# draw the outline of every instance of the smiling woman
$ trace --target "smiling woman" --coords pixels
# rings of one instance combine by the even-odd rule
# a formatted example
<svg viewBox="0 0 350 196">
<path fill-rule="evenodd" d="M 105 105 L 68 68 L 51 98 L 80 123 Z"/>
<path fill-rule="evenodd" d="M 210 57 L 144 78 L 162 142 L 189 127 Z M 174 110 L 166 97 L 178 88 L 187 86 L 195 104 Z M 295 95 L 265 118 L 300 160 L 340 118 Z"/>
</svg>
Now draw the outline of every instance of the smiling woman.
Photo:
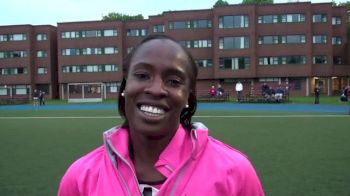
<svg viewBox="0 0 350 196">
<path fill-rule="evenodd" d="M 264 195 L 260 182 L 253 167 L 244 155 L 213 138 L 208 136 L 208 129 L 202 123 L 191 123 L 191 119 L 196 110 L 196 87 L 197 67 L 191 55 L 175 40 L 166 36 L 154 35 L 145 39 L 129 54 L 124 63 L 124 78 L 122 82 L 118 105 L 120 114 L 125 120 L 123 124 L 104 132 L 104 145 L 81 158 L 72 164 L 62 179 L 59 190 L 59 196 L 84 195 L 222 195 L 259 196 Z"/>
</svg>

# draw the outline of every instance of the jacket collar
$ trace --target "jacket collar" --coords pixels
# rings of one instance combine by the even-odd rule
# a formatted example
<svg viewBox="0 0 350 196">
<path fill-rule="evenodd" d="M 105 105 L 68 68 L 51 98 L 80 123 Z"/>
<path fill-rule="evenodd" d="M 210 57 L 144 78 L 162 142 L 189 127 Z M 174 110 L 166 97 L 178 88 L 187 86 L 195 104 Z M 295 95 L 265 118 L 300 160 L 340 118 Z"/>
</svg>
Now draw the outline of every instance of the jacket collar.
<svg viewBox="0 0 350 196">
<path fill-rule="evenodd" d="M 207 142 L 208 138 L 208 130 L 203 124 L 199 123 L 193 123 L 194 128 L 189 132 L 179 125 L 178 129 L 176 133 L 166 148 L 164 149 L 155 165 L 155 166 L 163 175 L 167 177 L 180 166 L 184 162 L 191 158 L 195 159 L 200 153 L 204 148 Z M 129 152 L 129 133 L 127 129 L 120 127 L 115 127 L 111 129 L 104 132 L 104 139 L 107 149 L 111 149 L 113 153 L 130 162 L 131 163 Z"/>
</svg>

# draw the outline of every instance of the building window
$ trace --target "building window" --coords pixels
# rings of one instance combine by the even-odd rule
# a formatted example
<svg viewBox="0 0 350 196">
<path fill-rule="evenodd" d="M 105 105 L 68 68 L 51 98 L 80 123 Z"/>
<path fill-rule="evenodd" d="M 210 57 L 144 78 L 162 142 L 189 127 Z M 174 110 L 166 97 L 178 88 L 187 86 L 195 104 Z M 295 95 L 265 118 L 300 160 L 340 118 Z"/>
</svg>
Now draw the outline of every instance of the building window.
<svg viewBox="0 0 350 196">
<path fill-rule="evenodd" d="M 219 59 L 219 68 L 222 69 L 240 70 L 250 69 L 250 61 L 249 57 L 224 57 Z"/>
<path fill-rule="evenodd" d="M 47 74 L 47 68 L 45 67 L 38 67 L 37 69 L 37 73 L 40 74 Z"/>
<path fill-rule="evenodd" d="M 9 40 L 12 41 L 22 41 L 27 40 L 27 38 L 26 34 L 13 34 L 9 35 Z"/>
<path fill-rule="evenodd" d="M 326 23 L 327 21 L 327 15 L 325 14 L 315 14 L 317 15 L 313 15 L 313 23 Z"/>
<path fill-rule="evenodd" d="M 118 52 L 118 48 L 116 47 L 107 47 L 105 48 L 104 49 L 104 54 L 117 54 Z"/>
<path fill-rule="evenodd" d="M 6 35 L 0 35 L 0 42 L 3 42 L 8 41 L 8 36 Z"/>
<path fill-rule="evenodd" d="M 27 74 L 27 68 L 23 67 L 19 67 L 17 68 L 0 68 L 0 75 L 18 75 Z"/>
<path fill-rule="evenodd" d="M 284 56 L 276 57 L 278 56 L 274 56 L 270 57 L 259 57 L 258 61 L 259 65 L 273 65 L 294 64 L 306 64 L 306 57 L 304 56 Z"/>
<path fill-rule="evenodd" d="M 161 33 L 165 32 L 165 26 L 163 25 L 154 25 L 153 28 L 153 32 L 157 33 Z"/>
<path fill-rule="evenodd" d="M 280 60 L 281 64 L 306 64 L 306 57 L 304 56 L 283 56 L 279 58 L 281 59 Z"/>
<path fill-rule="evenodd" d="M 27 52 L 25 51 L 7 51 L 1 52 L 0 50 L 0 59 L 13 58 L 23 58 L 27 57 Z"/>
<path fill-rule="evenodd" d="M 97 37 L 101 37 L 102 35 L 102 34 L 101 30 L 90 30 L 88 31 L 82 31 L 81 34 L 83 38 Z"/>
<path fill-rule="evenodd" d="M 249 26 L 249 17 L 244 15 L 240 16 L 220 16 L 219 19 L 219 28 L 245 28 Z"/>
<path fill-rule="evenodd" d="M 317 35 L 313 36 L 313 43 L 316 44 L 326 44 L 327 42 L 327 36 L 325 35 Z"/>
<path fill-rule="evenodd" d="M 111 83 L 105 83 L 106 88 L 106 92 L 109 93 L 117 93 L 119 91 L 120 85 L 120 84 L 113 82 Z"/>
<path fill-rule="evenodd" d="M 72 65 L 62 66 L 62 72 L 65 73 L 86 73 L 103 72 L 117 72 L 118 70 L 118 66 L 114 64 L 106 64 L 104 65 Z"/>
<path fill-rule="evenodd" d="M 267 24 L 274 23 L 278 23 L 278 15 L 266 15 L 262 16 L 258 16 L 258 23 L 261 24 Z"/>
<path fill-rule="evenodd" d="M 61 32 L 61 38 L 66 39 L 86 38 L 102 37 L 106 37 L 117 36 L 117 30 L 115 29 L 108 29 L 104 30 L 91 30 L 79 31 Z"/>
<path fill-rule="evenodd" d="M 334 56 L 333 59 L 333 64 L 338 65 L 344 64 L 343 63 L 343 61 L 341 56 Z"/>
<path fill-rule="evenodd" d="M 47 40 L 47 35 L 45 34 L 37 34 L 36 36 L 36 40 L 39 41 L 43 41 Z"/>
<path fill-rule="evenodd" d="M 174 22 L 169 22 L 169 29 L 187 29 L 191 28 L 191 26 L 190 21 L 172 21 Z"/>
<path fill-rule="evenodd" d="M 61 38 L 66 39 L 70 39 L 79 38 L 81 37 L 79 32 L 77 31 L 74 31 L 70 32 L 62 32 L 61 34 Z"/>
<path fill-rule="evenodd" d="M 189 40 L 187 41 L 181 41 L 179 42 L 183 47 L 188 48 L 211 48 L 212 46 L 212 41 L 210 40 Z"/>
<path fill-rule="evenodd" d="M 336 37 L 332 37 L 332 45 L 341 45 L 342 43 L 341 37 L 337 36 Z"/>
<path fill-rule="evenodd" d="M 39 58 L 43 58 L 47 57 L 47 52 L 44 50 L 41 50 L 37 51 L 37 57 Z"/>
<path fill-rule="evenodd" d="M 27 95 L 29 91 L 28 88 L 28 86 L 26 85 L 16 85 L 14 90 L 14 94 L 17 95 Z"/>
<path fill-rule="evenodd" d="M 65 56 L 73 56 L 80 55 L 79 49 L 73 49 L 75 48 L 71 49 L 62 49 L 62 55 Z"/>
<path fill-rule="evenodd" d="M 259 57 L 258 61 L 259 63 L 259 65 L 275 65 L 279 64 L 279 62 L 278 57 Z"/>
<path fill-rule="evenodd" d="M 212 22 L 210 20 L 206 20 L 204 19 L 202 20 L 197 20 L 189 21 L 191 20 L 185 21 L 173 21 L 169 22 L 169 29 L 187 29 L 194 28 L 192 29 L 203 28 L 211 28 L 212 26 Z"/>
<path fill-rule="evenodd" d="M 137 36 L 135 37 L 142 36 L 147 36 L 148 34 L 148 30 L 146 29 L 128 29 L 127 32 L 127 36 Z"/>
<path fill-rule="evenodd" d="M 0 96 L 7 96 L 9 94 L 8 91 L 7 87 L 5 86 L 1 86 L 0 89 Z"/>
<path fill-rule="evenodd" d="M 95 55 L 112 54 L 117 54 L 118 52 L 118 48 L 116 47 L 107 47 L 105 48 L 80 48 L 62 49 L 62 55 L 65 56 L 71 56 L 88 55 Z"/>
<path fill-rule="evenodd" d="M 219 49 L 240 49 L 249 48 L 249 38 L 247 37 L 222 37 L 224 38 L 219 38 Z"/>
<path fill-rule="evenodd" d="M 336 17 L 332 17 L 332 25 L 341 25 L 341 17 L 339 16 L 334 16 Z"/>
<path fill-rule="evenodd" d="M 113 29 L 106 29 L 108 30 L 103 30 L 103 35 L 104 37 L 108 37 L 117 36 L 117 30 Z"/>
<path fill-rule="evenodd" d="M 313 56 L 313 64 L 327 64 L 327 56 L 323 55 L 319 55 L 317 56 Z"/>
<path fill-rule="evenodd" d="M 281 36 L 281 42 L 287 44 L 294 44 L 305 43 L 305 35 L 288 35 L 286 36 Z"/>
<path fill-rule="evenodd" d="M 23 41 L 27 40 L 27 35 L 25 34 L 2 34 L 4 35 L 0 35 L 0 42 L 9 41 Z"/>
<path fill-rule="evenodd" d="M 195 20 L 193 21 L 192 22 L 192 27 L 195 28 L 211 28 L 212 26 L 211 20 Z"/>
<path fill-rule="evenodd" d="M 305 22 L 305 15 L 303 14 L 283 14 L 285 15 L 281 15 L 281 22 L 284 23 L 292 23 Z"/>
<path fill-rule="evenodd" d="M 198 66 L 198 67 L 202 68 L 211 67 L 213 66 L 212 60 L 210 59 L 199 59 L 201 60 L 196 60 L 196 62 Z"/>
<path fill-rule="evenodd" d="M 261 36 L 259 37 L 258 38 L 258 44 L 277 44 L 279 43 L 279 39 L 278 36 Z"/>
</svg>

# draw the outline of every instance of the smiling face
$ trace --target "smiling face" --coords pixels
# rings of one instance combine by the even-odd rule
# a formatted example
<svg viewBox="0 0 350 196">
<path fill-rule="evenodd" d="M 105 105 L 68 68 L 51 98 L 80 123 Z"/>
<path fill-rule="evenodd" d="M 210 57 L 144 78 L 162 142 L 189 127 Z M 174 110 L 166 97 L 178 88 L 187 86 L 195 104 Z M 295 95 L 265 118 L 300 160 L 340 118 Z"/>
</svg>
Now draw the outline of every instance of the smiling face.
<svg viewBox="0 0 350 196">
<path fill-rule="evenodd" d="M 154 39 L 143 44 L 137 49 L 130 62 L 126 80 L 126 86 L 124 91 L 125 95 L 125 115 L 128 120 L 130 130 L 137 134 L 141 134 L 145 136 L 157 137 L 172 136 L 176 131 L 179 125 L 181 112 L 185 107 L 188 102 L 190 91 L 190 74 L 189 61 L 187 56 L 183 49 L 176 43 L 167 39 Z"/>
</svg>

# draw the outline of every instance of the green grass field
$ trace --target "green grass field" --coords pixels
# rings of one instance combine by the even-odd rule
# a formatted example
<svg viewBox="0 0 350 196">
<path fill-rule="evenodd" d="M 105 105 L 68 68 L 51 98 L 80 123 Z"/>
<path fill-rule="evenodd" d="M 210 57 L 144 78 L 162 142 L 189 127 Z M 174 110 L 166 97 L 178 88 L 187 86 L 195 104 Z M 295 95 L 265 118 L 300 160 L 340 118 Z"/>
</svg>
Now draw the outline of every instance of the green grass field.
<svg viewBox="0 0 350 196">
<path fill-rule="evenodd" d="M 271 196 L 293 196 L 297 195 L 314 196 L 350 196 L 350 116 L 323 116 L 319 113 L 296 116 L 298 114 L 277 112 L 227 111 L 199 111 L 193 120 L 204 122 L 211 130 L 210 134 L 245 153 L 253 163 L 261 179 L 266 195 Z M 54 111 L 41 110 L 35 111 L 0 111 L 0 152 L 1 156 L 0 167 L 0 195 L 7 196 L 21 195 L 32 196 L 43 196 L 56 195 L 58 185 L 60 179 L 69 165 L 79 157 L 102 144 L 102 132 L 107 129 L 121 122 L 120 118 L 114 118 L 118 112 L 114 110 Z M 66 117 L 84 116 L 89 118 L 17 118 L 21 117 L 58 117 Z M 226 116 L 224 117 L 200 117 L 209 116 Z"/>
</svg>

